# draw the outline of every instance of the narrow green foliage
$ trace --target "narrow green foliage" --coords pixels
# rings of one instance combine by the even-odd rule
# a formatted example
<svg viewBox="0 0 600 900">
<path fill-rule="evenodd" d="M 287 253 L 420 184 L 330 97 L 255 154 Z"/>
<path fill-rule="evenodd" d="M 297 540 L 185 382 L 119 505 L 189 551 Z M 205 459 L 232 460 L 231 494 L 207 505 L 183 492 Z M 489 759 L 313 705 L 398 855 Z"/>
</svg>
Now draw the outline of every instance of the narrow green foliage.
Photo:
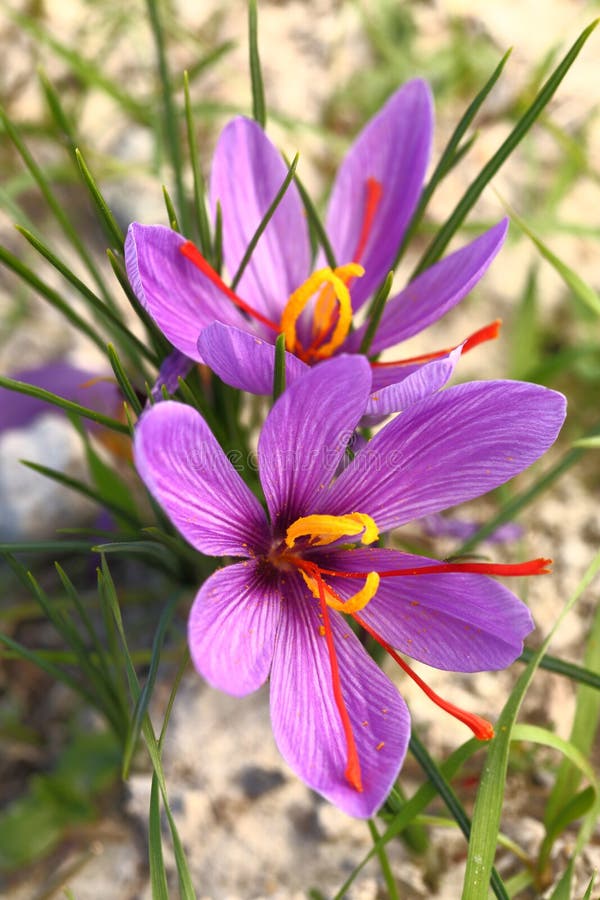
<svg viewBox="0 0 600 900">
<path fill-rule="evenodd" d="M 437 187 L 443 179 L 468 151 L 474 142 L 475 134 L 461 144 L 463 138 L 486 99 L 498 80 L 512 51 L 510 48 L 503 56 L 487 81 L 468 107 L 453 132 L 426 187 L 422 193 L 417 207 L 400 245 L 392 268 L 396 268 L 406 248 L 410 243 L 420 224 L 426 209 Z"/>
<path fill-rule="evenodd" d="M 200 166 L 200 162 L 196 138 L 193 113 L 191 105 L 188 72 L 184 72 L 184 93 L 187 134 L 193 178 L 195 222 L 201 251 L 205 257 L 210 260 L 212 256 L 211 233 L 205 199 L 206 195 L 206 187 Z"/>
<path fill-rule="evenodd" d="M 275 359 L 273 383 L 273 401 L 274 403 L 285 390 L 286 381 L 285 334 L 279 334 L 276 341 L 275 348 Z"/>
<path fill-rule="evenodd" d="M 77 143 L 74 130 L 71 122 L 66 114 L 56 90 L 43 69 L 38 68 L 38 76 L 46 102 L 48 108 L 62 142 L 68 150 L 75 161 L 75 151 Z"/>
<path fill-rule="evenodd" d="M 400 897 L 385 848 L 380 841 L 380 836 L 375 823 L 372 819 L 368 819 L 367 823 L 373 844 L 377 849 L 377 853 L 382 873 L 387 889 L 387 895 L 390 900 L 400 900 Z"/>
<path fill-rule="evenodd" d="M 561 675 L 581 684 L 592 688 L 596 691 L 600 691 L 600 672 L 591 671 L 587 668 L 582 667 L 553 656 L 546 654 L 540 660 L 539 667 L 548 671 Z M 525 648 L 517 661 L 527 663 L 534 657 L 534 651 L 529 648 Z"/>
<path fill-rule="evenodd" d="M 108 343 L 107 348 L 107 354 L 117 381 L 124 395 L 138 417 L 142 413 L 143 409 L 142 405 L 124 369 L 117 353 L 113 345 Z"/>
<path fill-rule="evenodd" d="M 586 449 L 595 449 L 600 448 L 600 434 L 599 436 L 582 438 L 577 440 L 573 442 L 573 447 L 577 448 Z"/>
<path fill-rule="evenodd" d="M 388 298 L 391 290 L 394 276 L 394 272 L 390 271 L 373 298 L 367 316 L 367 327 L 359 348 L 359 352 L 367 354 L 374 338 L 382 316 Z"/>
<path fill-rule="evenodd" d="M 591 877 L 587 888 L 584 896 L 581 900 L 591 900 L 593 887 L 595 882 L 596 876 L 595 872 Z"/>
<path fill-rule="evenodd" d="M 438 231 L 434 239 L 425 251 L 413 273 L 412 278 L 436 262 L 442 255 L 448 244 L 483 191 L 486 186 L 525 136 L 551 99 L 589 37 L 598 24 L 598 20 L 594 20 L 581 34 L 559 65 L 548 79 L 531 104 L 509 135 L 469 187 L 445 223 Z"/>
<path fill-rule="evenodd" d="M 162 840 L 160 816 L 160 807 L 158 782 L 155 772 L 152 776 L 149 814 L 148 843 L 150 876 L 153 900 L 169 900 L 169 894 L 162 848 Z"/>
<path fill-rule="evenodd" d="M 258 43 L 258 27 L 257 0 L 249 0 L 248 5 L 249 58 L 249 63 L 252 93 L 252 111 L 253 117 L 260 125 L 264 129 L 266 125 L 266 106 Z"/>
<path fill-rule="evenodd" d="M 272 218 L 294 178 L 300 154 L 296 154 L 289 168 L 285 178 L 274 199 L 268 208 L 263 218 L 259 224 L 249 243 L 231 283 L 232 290 L 235 290 L 258 243 L 261 237 Z"/>
<path fill-rule="evenodd" d="M 155 361 L 154 355 L 131 331 L 113 308 L 106 303 L 99 297 L 61 260 L 37 236 L 27 229 L 17 225 L 16 230 L 80 293 L 88 306 L 100 321 L 106 325 L 128 354 L 132 356 L 134 362 L 138 361 L 140 354 L 151 361 Z M 61 308 L 62 312 L 72 320 L 73 312 L 69 305 L 65 303 L 66 309 Z"/>
<path fill-rule="evenodd" d="M 128 426 L 108 416 L 82 406 L 72 401 L 67 400 L 45 389 L 16 380 L 0 376 L 0 387 L 40 399 L 47 403 L 84 417 L 105 426 L 114 431 L 129 435 Z"/>
<path fill-rule="evenodd" d="M 63 315 L 74 327 L 88 338 L 102 351 L 104 350 L 104 340 L 88 322 L 80 316 L 62 296 L 39 277 L 19 259 L 0 245 L 0 262 L 12 271 Z"/>
<path fill-rule="evenodd" d="M 213 248 L 213 267 L 217 273 L 221 273 L 223 262 L 223 247 L 222 243 L 223 239 L 222 212 L 220 201 L 217 200 L 216 209 Z"/>
<path fill-rule="evenodd" d="M 86 163 L 80 149 L 75 149 L 75 156 L 84 182 L 87 187 L 99 216 L 100 223 L 103 227 L 105 233 L 111 245 L 115 247 L 121 254 L 123 250 L 124 238 L 123 233 L 101 192 Z"/>
<path fill-rule="evenodd" d="M 180 597 L 177 593 L 166 605 L 160 618 L 152 646 L 150 663 L 145 685 L 138 696 L 130 723 L 124 750 L 122 764 L 122 775 L 124 781 L 128 779 L 132 758 L 139 740 L 143 722 L 147 714 L 149 703 L 153 692 L 160 661 L 160 657 L 165 637 Z"/>
<path fill-rule="evenodd" d="M 101 508 L 105 508 L 127 522 L 133 527 L 139 527 L 139 521 L 137 517 L 131 514 L 129 510 L 101 493 L 80 480 L 59 471 L 31 461 L 21 460 L 22 464 L 52 480 L 98 503 Z"/>
<path fill-rule="evenodd" d="M 181 233 L 176 211 L 167 188 L 164 184 L 162 188 L 165 205 L 170 228 L 177 232 Z"/>
<path fill-rule="evenodd" d="M 316 241 L 322 248 L 330 268 L 335 269 L 337 265 L 335 254 L 315 206 L 309 194 L 298 176 L 296 174 L 295 182 L 300 194 L 307 217 L 311 234 L 314 234 Z"/>
<path fill-rule="evenodd" d="M 569 599 L 556 623 L 543 643 L 519 678 L 497 722 L 496 736 L 490 744 L 488 754 L 476 800 L 473 816 L 473 827 L 469 847 L 463 894 L 463 900 L 487 900 L 487 886 L 495 855 L 505 786 L 509 751 L 513 728 L 525 695 L 541 659 L 558 628 L 600 568 L 600 553 L 598 553 L 587 570 L 574 593 Z"/>
<path fill-rule="evenodd" d="M 508 208 L 511 218 L 538 249 L 542 257 L 548 261 L 559 275 L 569 289 L 573 297 L 579 304 L 582 312 L 587 315 L 591 313 L 596 317 L 600 315 L 600 296 L 596 290 L 586 282 L 570 267 L 554 253 L 550 249 L 542 240 L 512 208 Z"/>
<path fill-rule="evenodd" d="M 580 683 L 577 688 L 575 714 L 571 731 L 570 742 L 583 756 L 587 761 L 592 751 L 600 717 L 600 692 Z M 555 822 L 574 796 L 579 786 L 583 769 L 576 761 L 566 756 L 560 767 L 551 793 L 545 808 L 544 821 L 549 836 Z M 596 675 L 597 679 L 600 683 L 600 607 L 597 607 L 587 641 L 584 659 L 585 669 Z M 551 849 L 551 842 L 548 842 L 548 854 Z"/>
<path fill-rule="evenodd" d="M 80 236 L 51 187 L 49 182 L 42 170 L 37 164 L 21 138 L 19 132 L 0 106 L 0 119 L 7 133 L 39 188 L 50 210 L 67 238 L 78 254 L 106 298 L 109 296 L 97 267 Z"/>
<path fill-rule="evenodd" d="M 146 0 L 149 20 L 154 40 L 160 80 L 161 84 L 161 94 L 163 105 L 163 134 L 175 180 L 175 188 L 179 217 L 182 224 L 184 234 L 189 235 L 188 209 L 183 180 L 183 160 L 180 142 L 180 128 L 179 117 L 174 100 L 164 40 L 164 31 L 160 18 L 157 0 Z"/>
</svg>

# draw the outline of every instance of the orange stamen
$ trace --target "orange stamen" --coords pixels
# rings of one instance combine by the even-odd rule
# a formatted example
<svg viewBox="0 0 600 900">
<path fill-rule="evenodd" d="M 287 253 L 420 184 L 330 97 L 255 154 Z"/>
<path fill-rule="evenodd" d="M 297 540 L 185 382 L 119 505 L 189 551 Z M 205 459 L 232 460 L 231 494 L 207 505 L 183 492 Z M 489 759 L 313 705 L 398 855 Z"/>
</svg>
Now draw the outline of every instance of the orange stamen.
<svg viewBox="0 0 600 900">
<path fill-rule="evenodd" d="M 504 576 L 504 577 L 545 575 L 550 573 L 551 559 L 539 558 L 515 564 L 508 564 L 479 562 L 435 563 L 431 565 L 378 572 L 380 578 L 423 575 L 447 573 L 467 573 Z M 320 568 L 321 574 L 350 578 L 367 578 L 368 572 L 344 572 Z"/>
<path fill-rule="evenodd" d="M 434 703 L 471 729 L 475 737 L 480 740 L 489 740 L 494 737 L 494 729 L 490 722 L 479 716 L 464 710 L 445 700 L 432 690 L 410 667 L 389 644 L 366 623 L 358 614 L 354 613 L 353 617 L 358 623 L 376 642 L 380 644 L 409 677 L 415 682 Z"/>
<path fill-rule="evenodd" d="M 209 264 L 192 242 L 188 241 L 180 246 L 180 252 L 191 262 L 229 299 L 240 309 L 248 314 L 277 333 L 280 331 L 279 325 L 253 308 L 230 289 L 223 281 L 218 274 Z"/>
<path fill-rule="evenodd" d="M 482 343 L 498 338 L 502 322 L 499 318 L 470 335 L 464 342 L 461 353 L 465 353 Z M 425 362 L 439 358 L 453 351 L 460 345 L 456 346 L 402 360 L 386 362 L 372 361 L 371 366 L 379 368 L 407 365 L 417 363 Z"/>
<path fill-rule="evenodd" d="M 362 225 L 356 248 L 353 255 L 353 262 L 360 262 L 364 253 L 371 231 L 376 213 L 383 195 L 383 188 L 381 182 L 369 175 L 366 180 L 366 194 Z"/>
<path fill-rule="evenodd" d="M 341 720 L 347 747 L 347 762 L 345 772 L 345 777 L 351 786 L 359 792 L 363 791 L 360 763 L 349 715 L 342 695 L 340 674 L 325 594 L 325 586 L 316 565 L 303 561 L 303 567 L 317 583 L 319 591 L 319 598 L 323 622 L 329 657 L 334 698 Z"/>
</svg>

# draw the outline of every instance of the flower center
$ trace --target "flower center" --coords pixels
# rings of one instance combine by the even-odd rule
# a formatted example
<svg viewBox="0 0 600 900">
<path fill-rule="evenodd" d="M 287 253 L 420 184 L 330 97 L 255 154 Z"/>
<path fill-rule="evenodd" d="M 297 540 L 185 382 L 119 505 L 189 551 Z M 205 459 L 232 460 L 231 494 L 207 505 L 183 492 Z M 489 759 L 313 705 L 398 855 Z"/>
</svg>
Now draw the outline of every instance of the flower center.
<svg viewBox="0 0 600 900">
<path fill-rule="evenodd" d="M 330 357 L 346 339 L 352 323 L 352 307 L 348 284 L 352 277 L 361 277 L 364 273 L 364 268 L 357 263 L 348 263 L 333 270 L 327 267 L 316 271 L 298 288 L 289 297 L 281 318 L 280 330 L 285 336 L 287 350 L 309 363 Z M 297 335 L 297 323 L 306 306 L 320 288 L 320 292 L 315 301 L 312 325 L 312 339 L 309 347 L 304 347 Z"/>
</svg>

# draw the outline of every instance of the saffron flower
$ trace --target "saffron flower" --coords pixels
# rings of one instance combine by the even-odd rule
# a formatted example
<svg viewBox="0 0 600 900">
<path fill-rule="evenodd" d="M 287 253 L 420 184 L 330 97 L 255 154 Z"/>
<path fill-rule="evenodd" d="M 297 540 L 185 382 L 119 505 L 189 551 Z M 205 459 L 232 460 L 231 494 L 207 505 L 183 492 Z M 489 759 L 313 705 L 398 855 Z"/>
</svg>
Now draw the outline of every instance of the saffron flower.
<svg viewBox="0 0 600 900">
<path fill-rule="evenodd" d="M 488 575 L 542 574 L 550 561 L 535 560 L 515 566 L 480 563 L 443 563 L 393 550 L 367 547 L 384 531 L 474 497 L 501 484 L 535 461 L 554 442 L 564 417 L 564 397 L 543 387 L 516 382 L 469 383 L 447 389 L 414 404 L 387 425 L 342 469 L 347 442 L 362 417 L 371 391 L 371 369 L 363 357 L 341 356 L 309 370 L 283 393 L 268 414 L 258 442 L 258 466 L 267 512 L 230 463 L 198 411 L 172 400 L 152 406 L 141 418 L 135 432 L 134 459 L 141 478 L 184 537 L 202 554 L 242 558 L 216 571 L 200 588 L 190 612 L 188 637 L 193 663 L 212 686 L 238 696 L 257 690 L 269 677 L 273 732 L 283 757 L 307 784 L 353 816 L 370 817 L 384 801 L 402 764 L 410 733 L 409 713 L 400 694 L 369 656 L 351 628 L 351 619 L 365 628 L 413 678 L 417 678 L 400 653 L 439 668 L 467 672 L 507 667 L 518 655 L 533 624 L 524 603 Z M 441 699 L 420 682 L 434 701 L 466 723 L 481 739 L 492 736 L 490 723 Z"/>
<path fill-rule="evenodd" d="M 285 334 L 288 384 L 311 365 L 341 353 L 367 353 L 373 357 L 424 330 L 456 305 L 479 281 L 503 243 L 508 225 L 505 219 L 467 245 L 427 269 L 387 303 L 372 339 L 365 343 L 369 321 L 354 318 L 389 273 L 420 196 L 430 154 L 433 123 L 432 99 L 426 82 L 413 79 L 396 92 L 362 131 L 344 160 L 334 182 L 325 223 L 336 264 L 320 252 L 313 263 L 306 214 L 298 188 L 291 183 L 242 270 L 246 250 L 288 174 L 284 160 L 257 123 L 242 117 L 234 118 L 223 130 L 214 153 L 209 194 L 212 213 L 221 207 L 224 262 L 232 280 L 229 288 L 192 243 L 167 227 L 131 224 L 124 247 L 128 276 L 136 295 L 178 352 L 174 364 L 181 374 L 192 360 L 208 364 L 226 383 L 252 393 L 267 394 L 271 391 L 275 339 L 281 333 Z M 460 353 L 497 335 L 500 322 L 495 322 L 463 340 L 456 355 L 446 349 L 395 362 L 373 361 L 373 396 L 366 411 L 370 416 L 401 409 L 394 386 L 426 364 L 431 370 L 420 388 L 431 392 L 446 384 Z M 172 359 L 162 379 L 174 374 Z"/>
</svg>

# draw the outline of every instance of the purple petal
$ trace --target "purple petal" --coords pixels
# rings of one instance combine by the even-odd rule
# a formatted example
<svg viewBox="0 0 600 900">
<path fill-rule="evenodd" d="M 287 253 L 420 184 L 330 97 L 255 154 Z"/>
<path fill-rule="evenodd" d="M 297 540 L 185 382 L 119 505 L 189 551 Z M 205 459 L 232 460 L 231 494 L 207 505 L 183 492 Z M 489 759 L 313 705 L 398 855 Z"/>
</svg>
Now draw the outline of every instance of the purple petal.
<svg viewBox="0 0 600 900">
<path fill-rule="evenodd" d="M 44 365 L 9 373 L 12 379 L 42 388 L 73 402 L 110 416 L 115 416 L 122 407 L 122 396 L 112 377 L 85 370 L 60 360 L 56 360 Z M 45 413 L 62 414 L 62 410 L 40 399 L 0 388 L 0 432 L 12 428 L 24 428 L 36 418 Z M 94 429 L 99 426 L 86 420 L 86 427 Z"/>
<path fill-rule="evenodd" d="M 370 368 L 365 357 L 343 355 L 317 365 L 290 386 L 275 403 L 264 424 L 258 446 L 260 477 L 274 529 L 284 529 L 298 517 L 311 513 L 318 494 L 328 486 L 366 406 L 371 384 Z"/>
<path fill-rule="evenodd" d="M 400 411 L 440 390 L 448 381 L 453 373 L 462 351 L 462 345 L 443 357 L 421 365 L 397 383 L 389 385 L 374 391 L 369 400 L 366 411 L 367 416 L 383 416 Z"/>
<path fill-rule="evenodd" d="M 140 419 L 136 428 L 134 447 L 134 457 L 137 470 L 150 492 L 163 508 L 173 523 L 193 547 L 209 555 L 251 556 L 255 552 L 264 552 L 270 540 L 264 510 L 224 453 L 200 414 L 191 407 L 170 400 L 151 407 Z"/>
<path fill-rule="evenodd" d="M 441 260 L 426 270 L 406 287 L 401 293 L 388 301 L 371 347 L 371 353 L 376 354 L 417 334 L 439 319 L 468 294 L 482 277 L 503 244 L 508 228 L 508 218 L 503 220 L 469 244 Z"/>
<path fill-rule="evenodd" d="M 508 480 L 537 460 L 554 443 L 564 419 L 566 402 L 562 395 L 537 385 L 506 380 L 465 384 L 447 389 L 413 405 L 381 430 L 338 478 L 324 504 L 329 514 L 340 514 L 355 511 L 371 515 L 382 532 L 433 512 L 442 510 L 483 494 Z"/>
<path fill-rule="evenodd" d="M 271 673 L 271 715 L 274 734 L 280 751 L 293 770 L 310 786 L 350 815 L 364 817 L 372 816 L 386 799 L 404 758 L 410 732 L 409 715 L 405 703 L 393 686 L 366 653 L 342 616 L 332 611 L 330 617 L 344 700 L 350 719 L 360 762 L 363 790 L 359 792 L 349 784 L 344 775 L 347 759 L 347 745 L 333 691 L 329 654 L 325 637 L 320 632 L 319 603 L 309 596 L 298 576 L 287 579 L 286 596 Z"/>
<path fill-rule="evenodd" d="M 522 651 L 524 638 L 534 627 L 529 610 L 510 590 L 487 576 L 467 573 L 442 573 L 436 574 L 382 578 L 376 595 L 361 612 L 362 618 L 393 647 L 415 659 L 440 669 L 467 672 L 501 669 L 511 664 Z M 349 572 L 389 571 L 433 565 L 435 560 L 394 551 L 375 548 L 354 550 L 328 554 L 320 562 L 324 567 Z M 331 577 L 327 581 L 344 597 L 350 596 L 362 587 L 364 580 Z"/>
<path fill-rule="evenodd" d="M 179 386 L 179 378 L 185 378 L 191 369 L 194 363 L 190 358 L 178 350 L 175 350 L 164 359 L 160 367 L 157 379 L 151 390 L 152 398 L 156 401 L 161 401 L 163 398 L 162 388 L 165 387 L 169 394 L 175 393 Z"/>
<path fill-rule="evenodd" d="M 202 362 L 197 349 L 197 339 L 202 329 L 216 320 L 240 327 L 253 327 L 227 297 L 181 253 L 180 248 L 186 241 L 181 235 L 166 227 L 158 225 L 148 226 L 132 223 L 129 228 L 125 244 L 125 259 L 128 277 L 134 292 L 141 303 L 173 346 L 191 359 Z"/>
<path fill-rule="evenodd" d="M 230 565 L 217 571 L 205 582 L 196 597 L 191 610 L 188 625 L 188 639 L 192 660 L 198 672 L 214 687 L 236 696 L 242 696 L 259 688 L 266 680 L 271 666 L 276 634 L 281 614 L 281 596 L 277 580 L 266 576 L 255 561 Z"/>
<path fill-rule="evenodd" d="M 229 273 L 233 277 L 252 238 L 287 175 L 287 168 L 280 154 L 257 123 L 239 116 L 229 123 L 222 132 L 214 154 L 210 186 L 211 209 L 215 212 L 218 200 L 222 209 L 224 258 Z M 240 295 L 262 313 L 278 322 L 288 297 L 308 277 L 310 264 L 310 248 L 306 218 L 297 187 L 292 182 L 261 237 L 238 285 Z"/>
<path fill-rule="evenodd" d="M 472 537 L 480 528 L 482 523 L 471 520 L 466 520 L 453 516 L 444 516 L 439 513 L 434 513 L 423 518 L 419 523 L 427 535 L 434 537 L 448 537 L 457 539 L 461 541 L 465 541 Z M 523 535 L 523 528 L 517 522 L 506 522 L 491 533 L 484 540 L 489 543 L 506 543 L 520 539 Z"/>
<path fill-rule="evenodd" d="M 275 346 L 258 337 L 242 330 L 216 323 L 204 329 L 198 341 L 199 351 L 207 365 L 226 383 L 234 387 L 254 394 L 265 395 L 272 393 L 273 387 L 275 356 Z M 292 354 L 286 352 L 286 382 L 288 386 L 308 370 L 308 366 Z"/>
<path fill-rule="evenodd" d="M 417 204 L 429 158 L 433 125 L 433 106 L 429 87 L 423 80 L 412 80 L 396 92 L 362 131 L 349 151 L 339 170 L 333 187 L 325 224 L 339 265 L 355 259 L 364 220 L 368 178 L 376 179 L 382 185 L 382 193 L 364 251 L 359 260 L 367 272 L 352 287 L 353 306 L 357 309 L 384 278 L 390 269 L 405 231 Z"/>
</svg>

